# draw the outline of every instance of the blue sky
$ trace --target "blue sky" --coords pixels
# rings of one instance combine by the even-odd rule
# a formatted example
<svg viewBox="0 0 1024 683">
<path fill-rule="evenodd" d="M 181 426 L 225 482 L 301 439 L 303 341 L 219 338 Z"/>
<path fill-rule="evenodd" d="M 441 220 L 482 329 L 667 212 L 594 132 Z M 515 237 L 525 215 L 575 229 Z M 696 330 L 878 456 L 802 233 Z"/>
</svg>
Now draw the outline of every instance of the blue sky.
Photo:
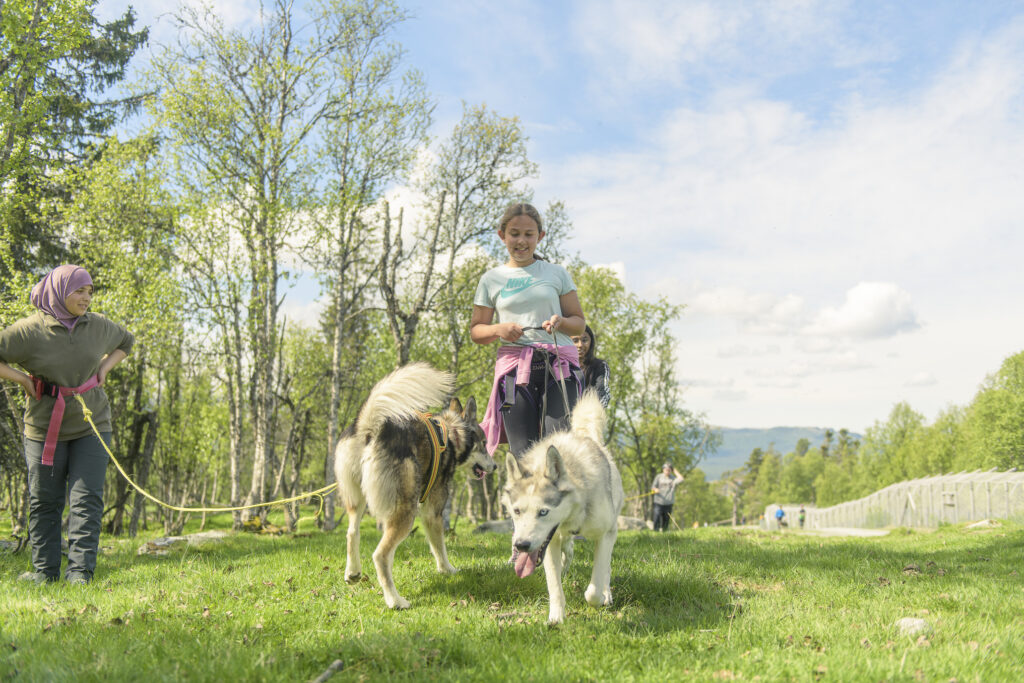
<svg viewBox="0 0 1024 683">
<path fill-rule="evenodd" d="M 1024 199 L 1024 2 L 709 2 L 624 0 L 534 1 L 417 0 L 405 4 L 412 16 L 397 33 L 437 101 L 435 136 L 444 137 L 461 114 L 462 102 L 481 103 L 522 120 L 541 174 L 531 182 L 540 206 L 552 198 L 565 200 L 576 230 L 571 244 L 587 261 L 619 267 L 629 287 L 647 298 L 663 296 L 687 307 L 675 330 L 686 405 L 720 426 L 827 426 L 862 431 L 904 400 L 931 420 L 949 404 L 965 405 L 1005 357 L 1024 349 L 1021 309 Z M 164 2 L 135 5 L 158 41 L 174 38 Z M 256 4 L 247 0 L 220 0 L 214 5 L 235 26 L 253 20 Z M 102 1 L 101 12 L 113 13 L 124 5 Z"/>
</svg>

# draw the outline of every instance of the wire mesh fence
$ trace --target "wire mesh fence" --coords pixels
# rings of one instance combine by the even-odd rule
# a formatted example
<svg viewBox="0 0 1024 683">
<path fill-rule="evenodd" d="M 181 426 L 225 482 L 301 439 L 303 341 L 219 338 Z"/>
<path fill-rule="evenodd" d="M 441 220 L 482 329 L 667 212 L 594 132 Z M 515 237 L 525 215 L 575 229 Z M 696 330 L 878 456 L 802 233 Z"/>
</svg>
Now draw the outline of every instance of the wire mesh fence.
<svg viewBox="0 0 1024 683">
<path fill-rule="evenodd" d="M 878 528 L 894 526 L 913 527 L 936 527 L 944 523 L 954 524 L 996 518 L 1024 518 L 1024 472 L 989 470 L 940 475 L 906 481 L 890 485 L 866 497 L 825 508 L 806 507 L 805 528 L 814 529 L 843 527 L 850 528 Z M 800 505 L 785 504 L 781 506 L 790 525 L 797 517 Z M 776 529 L 775 512 L 779 505 L 770 505 L 764 514 L 765 525 Z"/>
</svg>

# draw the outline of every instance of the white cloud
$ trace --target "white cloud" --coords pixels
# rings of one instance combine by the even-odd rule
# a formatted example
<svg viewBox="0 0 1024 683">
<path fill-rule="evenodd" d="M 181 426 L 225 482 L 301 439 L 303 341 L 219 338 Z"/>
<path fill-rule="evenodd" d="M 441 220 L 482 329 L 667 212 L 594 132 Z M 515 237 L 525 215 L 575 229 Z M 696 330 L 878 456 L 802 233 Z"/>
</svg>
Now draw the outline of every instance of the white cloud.
<svg viewBox="0 0 1024 683">
<path fill-rule="evenodd" d="M 593 264 L 593 267 L 607 269 L 611 271 L 621 282 L 626 283 L 626 264 L 620 260 L 608 263 L 601 263 Z"/>
<path fill-rule="evenodd" d="M 681 380 L 681 384 L 688 388 L 711 389 L 728 389 L 734 387 L 736 381 L 731 378 L 718 379 L 706 378 L 689 378 Z"/>
<path fill-rule="evenodd" d="M 894 51 L 874 33 L 867 42 L 851 38 L 845 31 L 847 2 L 813 0 L 790 2 L 751 3 L 740 0 L 688 0 L 684 2 L 666 2 L 659 0 L 612 0 L 601 2 L 583 0 L 575 3 L 570 43 L 591 61 L 591 88 L 615 92 L 669 86 L 684 86 L 717 66 L 718 80 L 733 80 L 753 69 L 765 73 L 788 73 L 809 62 L 824 62 L 847 66 L 890 59 Z M 762 56 L 755 64 L 748 60 L 752 51 Z"/>
<path fill-rule="evenodd" d="M 282 320 L 287 319 L 290 324 L 298 324 L 308 327 L 315 328 L 319 326 L 320 316 L 326 308 L 326 298 L 313 300 L 293 300 L 285 297 L 279 312 Z"/>
<path fill-rule="evenodd" d="M 844 303 L 838 308 L 828 307 L 819 312 L 814 321 L 806 328 L 806 332 L 813 335 L 861 339 L 875 339 L 893 336 L 901 332 L 913 331 L 921 327 L 914 312 L 910 295 L 893 283 L 875 282 L 862 282 L 848 291 Z"/>
<path fill-rule="evenodd" d="M 718 358 L 726 359 L 733 358 L 757 358 L 766 356 L 777 355 L 781 352 L 781 348 L 776 344 L 771 344 L 760 347 L 751 347 L 745 344 L 735 344 L 735 345 L 719 348 L 716 353 Z"/>
<path fill-rule="evenodd" d="M 905 382 L 905 386 L 910 387 L 928 387 L 935 386 L 938 382 L 935 376 L 930 371 L 921 371 L 914 375 Z"/>
<path fill-rule="evenodd" d="M 903 283 L 931 281 L 955 267 L 987 260 L 990 245 L 1008 238 L 1019 245 L 1021 238 L 1012 232 L 1024 207 L 1018 176 L 1011 172 L 1024 154 L 1024 133 L 1018 114 L 1024 102 L 1024 22 L 980 45 L 967 46 L 931 83 L 903 92 L 898 100 L 866 100 L 855 93 L 836 103 L 825 119 L 813 120 L 793 102 L 765 98 L 760 87 L 720 89 L 701 104 L 688 103 L 665 114 L 640 145 L 621 153 L 606 151 L 572 157 L 545 171 L 546 193 L 567 198 L 579 229 L 578 243 L 595 258 L 651 259 L 649 272 L 687 272 L 703 280 L 768 291 L 799 278 L 830 289 L 852 281 L 891 281 L 900 269 L 909 272 Z"/>
<path fill-rule="evenodd" d="M 835 352 L 840 346 L 839 340 L 833 338 L 806 334 L 797 339 L 794 346 L 799 352 L 810 354 L 822 354 Z"/>
<path fill-rule="evenodd" d="M 794 332 L 805 319 L 804 302 L 800 297 L 793 295 L 777 296 L 765 293 L 752 293 L 737 287 L 726 286 L 696 291 L 688 302 L 689 312 L 696 315 L 723 316 L 735 318 L 745 330 L 753 333 L 770 334 L 785 334 Z"/>
<path fill-rule="evenodd" d="M 778 295 L 750 292 L 738 287 L 726 286 L 703 289 L 700 285 L 673 288 L 683 301 L 688 301 L 688 313 L 698 316 L 725 317 L 735 319 L 744 333 L 755 335 L 800 335 L 800 348 L 810 353 L 824 353 L 836 350 L 836 338 L 868 339 L 889 337 L 900 332 L 911 331 L 920 327 L 908 293 L 893 283 L 875 282 L 862 282 L 847 291 L 844 303 L 838 307 L 825 307 L 816 312 L 810 311 L 802 297 L 795 294 Z M 722 348 L 725 353 L 735 355 L 735 351 L 745 352 L 746 345 L 730 345 Z"/>
<path fill-rule="evenodd" d="M 683 65 L 696 63 L 716 46 L 720 46 L 736 35 L 744 19 L 734 8 L 723 8 L 719 3 L 705 2 L 671 3 L 618 0 L 606 3 L 583 2 L 576 5 L 577 15 L 573 21 L 574 39 L 580 49 L 600 64 L 618 63 L 619 69 L 600 70 L 605 73 L 614 74 L 624 82 L 677 82 L 681 79 Z"/>
<path fill-rule="evenodd" d="M 713 391 L 712 396 L 715 400 L 727 402 L 742 402 L 747 400 L 749 396 L 749 392 L 745 390 L 733 389 L 721 389 Z"/>
</svg>

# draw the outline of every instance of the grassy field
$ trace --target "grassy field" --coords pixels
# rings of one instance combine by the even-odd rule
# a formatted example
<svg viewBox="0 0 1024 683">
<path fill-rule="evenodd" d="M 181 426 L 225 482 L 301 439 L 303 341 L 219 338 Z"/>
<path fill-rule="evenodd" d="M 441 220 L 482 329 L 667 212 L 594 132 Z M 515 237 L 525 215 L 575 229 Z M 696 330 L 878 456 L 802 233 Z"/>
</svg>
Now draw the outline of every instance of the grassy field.
<svg viewBox="0 0 1024 683">
<path fill-rule="evenodd" d="M 947 526 L 932 533 L 897 531 L 883 538 L 819 537 L 795 532 L 769 533 L 751 529 L 702 529 L 668 533 L 622 532 L 613 559 L 614 608 L 598 610 L 587 605 L 581 596 L 589 578 L 592 546 L 578 541 L 576 559 L 564 578 L 569 608 L 565 625 L 547 627 L 547 597 L 542 570 L 520 581 L 508 566 L 509 536 L 469 534 L 465 523 L 448 544 L 452 561 L 462 571 L 453 577 L 436 575 L 422 532 L 418 531 L 397 550 L 396 583 L 413 608 L 398 613 L 386 610 L 374 577 L 351 587 L 344 582 L 344 534 L 312 531 L 280 536 L 245 534 L 157 557 L 136 555 L 141 541 L 105 537 L 96 579 L 90 586 L 34 585 L 13 580 L 27 565 L 27 554 L 0 554 L 0 681 L 309 681 L 340 659 L 345 666 L 329 680 L 475 680 L 574 681 L 583 680 L 1024 681 L 1024 527 L 1011 524 L 979 531 Z M 894 623 L 905 616 L 926 620 L 928 632 L 901 636 Z M 369 520 L 364 531 L 364 568 L 372 569 L 369 555 L 379 535 Z"/>
</svg>

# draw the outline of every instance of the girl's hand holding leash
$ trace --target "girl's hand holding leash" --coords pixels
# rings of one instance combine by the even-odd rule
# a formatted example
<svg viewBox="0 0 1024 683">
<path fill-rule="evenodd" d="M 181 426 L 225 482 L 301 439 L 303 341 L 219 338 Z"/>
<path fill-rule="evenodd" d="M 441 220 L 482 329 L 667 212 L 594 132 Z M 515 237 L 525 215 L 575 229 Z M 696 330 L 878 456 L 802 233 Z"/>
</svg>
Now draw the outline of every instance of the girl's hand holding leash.
<svg viewBox="0 0 1024 683">
<path fill-rule="evenodd" d="M 497 333 L 500 338 L 512 342 L 517 341 L 523 334 L 524 328 L 517 323 L 511 322 L 506 323 L 500 323 L 495 326 L 497 329 Z"/>
<path fill-rule="evenodd" d="M 543 322 L 541 326 L 542 326 L 544 330 L 553 335 L 555 330 L 560 326 L 563 321 L 562 316 L 555 314 L 548 320 Z"/>
</svg>

